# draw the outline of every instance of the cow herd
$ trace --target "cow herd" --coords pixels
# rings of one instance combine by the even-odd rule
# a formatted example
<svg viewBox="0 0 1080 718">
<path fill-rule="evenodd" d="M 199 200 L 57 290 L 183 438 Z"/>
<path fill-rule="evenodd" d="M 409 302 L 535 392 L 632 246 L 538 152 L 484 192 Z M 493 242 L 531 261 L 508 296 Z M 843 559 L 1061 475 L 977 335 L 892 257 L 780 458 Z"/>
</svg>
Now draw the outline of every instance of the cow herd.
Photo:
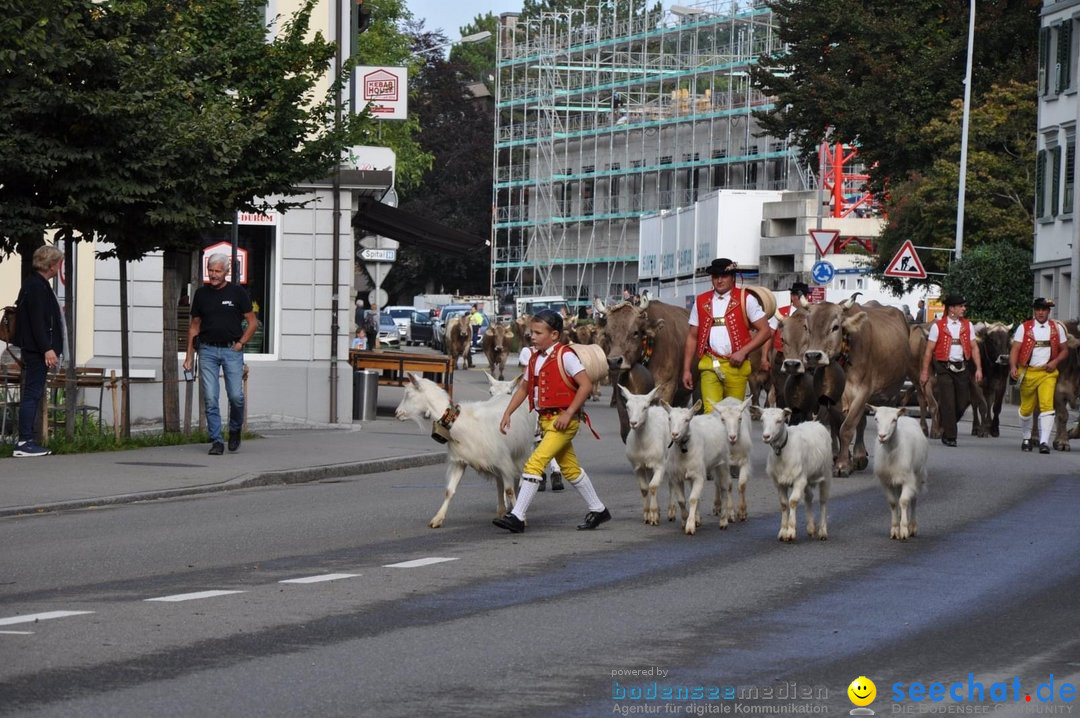
<svg viewBox="0 0 1080 718">
<path fill-rule="evenodd" d="M 642 496 L 642 518 L 647 525 L 659 524 L 659 489 L 665 477 L 669 486 L 668 520 L 681 516 L 684 533 L 693 535 L 701 523 L 700 503 L 705 481 L 715 482 L 713 509 L 721 528 L 747 517 L 745 490 L 750 471 L 751 417 L 760 421 L 760 441 L 768 447 L 766 472 L 777 490 L 781 508 L 780 541 L 795 540 L 797 507 L 804 503 L 806 534 L 824 540 L 828 537 L 827 511 L 830 479 L 869 467 L 869 460 L 863 436 L 868 416 L 875 416 L 877 428 L 874 472 L 882 484 L 890 509 L 890 537 L 903 540 L 917 534 L 916 495 L 926 481 L 927 437 L 939 436 L 932 383 L 920 386 L 918 373 L 927 342 L 927 327 L 910 323 L 900 310 L 873 302 L 858 304 L 855 296 L 843 303 L 823 302 L 799 307 L 781 320 L 781 349 L 753 355 L 749 398 L 724 400 L 708 415 L 699 414 L 700 404 L 679 382 L 689 314 L 685 309 L 658 301 L 595 306 L 598 323 L 570 328 L 566 340 L 599 344 L 606 352 L 623 441 Z M 438 527 L 466 464 L 497 480 L 500 516 L 511 504 L 521 456 L 531 451 L 531 436 L 502 437 L 503 449 L 492 448 L 492 427 L 470 423 L 450 429 L 447 496 L 431 526 Z M 980 324 L 975 328 L 985 376 L 972 393 L 973 435 L 999 436 L 999 418 L 1007 381 L 1010 328 L 1002 324 Z M 1080 429 L 1067 430 L 1068 411 L 1076 406 L 1080 377 L 1080 337 L 1075 320 L 1066 323 L 1071 354 L 1060 367 L 1055 407 L 1057 417 L 1054 447 L 1065 452 Z M 397 417 L 422 423 L 437 420 L 452 402 L 439 395 L 422 410 L 417 394 L 434 395 L 437 388 L 417 379 L 408 387 Z M 502 380 L 514 327 L 496 326 L 482 340 L 493 374 Z M 511 460 L 505 463 L 468 448 L 482 432 L 486 451 Z M 480 404 L 493 403 L 488 416 L 501 412 L 509 395 L 499 394 Z M 815 488 L 819 515 L 812 510 Z"/>
</svg>

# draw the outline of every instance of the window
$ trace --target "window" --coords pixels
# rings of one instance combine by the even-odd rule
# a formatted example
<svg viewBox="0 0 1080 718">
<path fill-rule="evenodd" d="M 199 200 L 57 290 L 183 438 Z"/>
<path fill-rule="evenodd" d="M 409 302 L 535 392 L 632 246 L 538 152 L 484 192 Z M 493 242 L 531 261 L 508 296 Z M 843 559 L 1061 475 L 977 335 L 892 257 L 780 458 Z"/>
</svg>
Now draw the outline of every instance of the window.
<svg viewBox="0 0 1080 718">
<path fill-rule="evenodd" d="M 1056 68 L 1056 92 L 1061 93 L 1071 88 L 1072 82 L 1072 68 L 1074 56 L 1072 38 L 1072 19 L 1062 22 L 1056 29 L 1057 39 Z"/>
</svg>

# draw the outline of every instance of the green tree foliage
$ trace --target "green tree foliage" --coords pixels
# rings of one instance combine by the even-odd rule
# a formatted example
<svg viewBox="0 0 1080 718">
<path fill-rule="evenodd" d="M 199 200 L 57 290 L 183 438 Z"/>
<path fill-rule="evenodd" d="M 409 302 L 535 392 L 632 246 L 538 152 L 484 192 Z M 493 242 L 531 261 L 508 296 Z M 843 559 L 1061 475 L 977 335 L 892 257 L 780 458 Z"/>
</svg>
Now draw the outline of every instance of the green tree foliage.
<svg viewBox="0 0 1080 718">
<path fill-rule="evenodd" d="M 754 86 L 777 99 L 774 113 L 757 116 L 763 131 L 776 137 L 792 136 L 808 159 L 824 139 L 859 145 L 861 158 L 870 169 L 872 186 L 879 188 L 925 170 L 939 157 L 924 141 L 924 127 L 949 111 L 952 102 L 962 97 L 965 70 L 969 3 L 963 0 L 910 0 L 900 3 L 890 0 L 870 0 L 856 4 L 842 0 L 770 0 L 769 5 L 777 15 L 784 50 L 765 61 L 752 72 Z M 992 84 L 1035 77 L 1040 0 L 1004 0 L 978 3 L 974 57 L 973 97 L 980 97 Z"/>
<path fill-rule="evenodd" d="M 967 301 L 968 317 L 974 320 L 1014 323 L 1030 317 L 1032 289 L 1031 277 L 1027 269 L 1031 261 L 1031 255 L 1029 251 L 1008 243 L 996 242 L 978 246 L 964 253 L 962 259 L 951 267 L 943 283 L 943 292 L 961 294 Z"/>
<path fill-rule="evenodd" d="M 1035 81 L 1013 82 L 991 88 L 971 109 L 968 156 L 968 172 L 965 199 L 964 252 L 983 244 L 1012 244 L 1027 254 L 1023 267 L 1030 263 L 1033 240 L 1033 200 L 1035 188 L 1035 139 L 1033 131 L 1037 118 Z M 920 139 L 936 158 L 925 171 L 891 187 L 886 205 L 889 222 L 879 240 L 878 270 L 882 271 L 903 242 L 910 239 L 916 246 L 953 248 L 955 241 L 962 103 L 957 101 L 946 116 L 930 120 Z M 928 272 L 949 272 L 949 252 L 921 251 L 920 256 Z M 937 283 L 932 278 L 910 284 Z"/>
<path fill-rule="evenodd" d="M 496 36 L 499 24 L 498 17 L 489 12 L 484 15 L 478 15 L 467 25 L 458 29 L 462 37 L 473 35 L 485 31 L 491 33 L 491 38 L 480 42 L 456 44 L 450 48 L 450 61 L 461 64 L 465 75 L 475 81 L 482 82 L 490 93 L 495 94 L 494 75 L 496 64 Z"/>
</svg>

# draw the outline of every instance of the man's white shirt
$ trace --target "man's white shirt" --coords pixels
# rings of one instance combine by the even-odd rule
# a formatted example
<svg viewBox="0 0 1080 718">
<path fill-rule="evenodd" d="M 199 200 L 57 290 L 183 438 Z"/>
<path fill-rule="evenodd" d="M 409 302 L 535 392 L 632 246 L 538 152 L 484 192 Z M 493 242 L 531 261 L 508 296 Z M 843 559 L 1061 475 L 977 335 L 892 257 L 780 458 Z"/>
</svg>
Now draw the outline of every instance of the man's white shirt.
<svg viewBox="0 0 1080 718">
<path fill-rule="evenodd" d="M 961 329 L 962 325 L 960 320 L 948 319 L 946 323 L 946 327 L 950 335 L 950 348 L 948 360 L 952 362 L 964 361 L 962 344 L 953 344 L 952 339 L 961 337 Z M 928 336 L 928 342 L 939 342 L 938 322 L 934 322 L 931 326 Z M 973 324 L 969 324 L 969 335 L 973 352 L 977 350 L 976 345 L 976 336 Z"/>
<path fill-rule="evenodd" d="M 729 356 L 732 352 L 730 335 L 725 326 L 713 326 L 710 331 L 709 344 L 712 351 L 721 356 Z M 754 295 L 747 291 L 746 300 L 746 308 L 747 320 L 751 324 L 766 316 L 760 303 Z M 712 317 L 723 317 L 726 313 L 731 296 L 730 291 L 721 297 L 714 291 L 711 298 Z M 700 325 L 696 301 L 690 310 L 689 325 L 696 328 Z"/>
<path fill-rule="evenodd" d="M 1035 342 L 1049 341 L 1051 337 L 1051 329 L 1055 328 L 1058 333 L 1059 343 L 1064 344 L 1068 341 L 1062 325 L 1049 319 L 1044 325 L 1034 320 L 1032 331 Z M 1032 367 L 1044 367 L 1051 359 L 1051 348 L 1047 346 L 1034 346 L 1028 365 Z M 1022 344 L 1024 336 L 1024 326 L 1022 322 L 1014 332 L 1013 341 Z"/>
</svg>

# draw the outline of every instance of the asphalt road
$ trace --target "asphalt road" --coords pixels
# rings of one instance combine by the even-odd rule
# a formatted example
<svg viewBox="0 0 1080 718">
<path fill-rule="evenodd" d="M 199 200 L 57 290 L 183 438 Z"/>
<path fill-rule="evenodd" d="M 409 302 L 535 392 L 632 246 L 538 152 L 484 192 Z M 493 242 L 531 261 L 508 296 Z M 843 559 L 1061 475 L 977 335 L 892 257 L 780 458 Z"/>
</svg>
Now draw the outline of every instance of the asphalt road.
<svg viewBox="0 0 1080 718">
<path fill-rule="evenodd" d="M 985 710 L 1008 716 L 1079 708 L 1061 696 L 1080 682 L 1080 456 L 1021 454 L 1012 438 L 979 440 L 963 435 L 958 450 L 931 444 L 929 489 L 920 502 L 919 537 L 907 542 L 889 541 L 886 499 L 869 471 L 833 481 L 828 542 L 807 540 L 800 515 L 799 542 L 780 545 L 775 491 L 764 477 L 764 450 L 756 446 L 749 521 L 720 530 L 711 516 L 692 538 L 670 523 L 647 527 L 610 410 L 595 407 L 604 441 L 578 438 L 579 452 L 616 519 L 594 532 L 577 532 L 585 505 L 573 489 L 536 497 L 525 534 L 511 535 L 492 527 L 494 487 L 470 473 L 462 483 L 442 530 L 425 526 L 442 499 L 442 476 L 439 467 L 0 521 L 0 713 L 55 716 L 402 716 L 429 715 L 600 716 L 650 712 L 665 714 L 846 715 L 853 706 L 845 692 L 852 679 L 866 675 L 877 684 L 876 714 Z M 952 685 L 962 701 L 913 701 L 906 693 L 914 683 Z M 58 611 L 86 612 L 22 624 L 17 617 Z M 1056 702 L 1043 703 L 1052 676 Z M 234 591 L 200 598 L 188 594 L 207 591 Z M 332 580 L 281 583 L 337 574 Z"/>
</svg>

